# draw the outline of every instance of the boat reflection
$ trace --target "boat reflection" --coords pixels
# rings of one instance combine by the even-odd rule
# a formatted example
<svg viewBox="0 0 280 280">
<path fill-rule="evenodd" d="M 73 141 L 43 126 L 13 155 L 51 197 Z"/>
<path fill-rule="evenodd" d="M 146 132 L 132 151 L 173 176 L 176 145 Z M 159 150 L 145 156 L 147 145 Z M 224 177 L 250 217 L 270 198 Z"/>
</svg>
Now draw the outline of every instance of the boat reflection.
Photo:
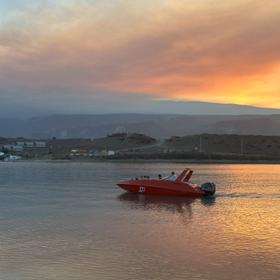
<svg viewBox="0 0 280 280">
<path fill-rule="evenodd" d="M 127 192 L 120 195 L 118 199 L 123 202 L 128 206 L 133 209 L 151 210 L 158 211 L 167 211 L 171 213 L 175 213 L 180 214 L 191 219 L 192 215 L 192 204 L 195 202 L 199 202 L 205 206 L 210 206 L 215 204 L 215 197 L 204 197 L 200 199 L 195 198 L 181 197 L 172 196 L 172 197 L 167 196 L 149 195 L 130 193 Z"/>
<path fill-rule="evenodd" d="M 139 209 L 151 211 L 167 211 L 176 214 L 180 214 L 185 217 L 192 218 L 192 203 L 200 201 L 203 205 L 210 206 L 215 203 L 215 198 L 207 198 L 199 199 L 183 197 L 178 197 L 174 196 L 170 197 L 168 196 L 148 195 L 129 193 L 125 193 L 118 196 L 118 199 L 123 202 L 128 206 L 133 209 Z"/>
<path fill-rule="evenodd" d="M 173 197 L 153 195 L 148 195 L 128 193 L 124 193 L 117 198 L 121 201 L 126 202 L 133 208 L 140 208 L 146 210 L 158 210 L 160 211 L 165 210 L 173 212 L 183 213 L 187 210 L 189 212 L 191 211 L 190 206 L 195 200 L 196 199 L 190 198 Z"/>
</svg>

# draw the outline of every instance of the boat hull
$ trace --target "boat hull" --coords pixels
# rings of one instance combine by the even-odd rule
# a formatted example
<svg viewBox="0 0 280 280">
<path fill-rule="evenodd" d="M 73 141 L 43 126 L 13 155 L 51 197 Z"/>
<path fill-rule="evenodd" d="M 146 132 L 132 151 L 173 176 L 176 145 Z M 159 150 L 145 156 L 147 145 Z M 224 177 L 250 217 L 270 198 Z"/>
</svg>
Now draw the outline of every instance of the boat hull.
<svg viewBox="0 0 280 280">
<path fill-rule="evenodd" d="M 118 186 L 127 191 L 131 193 L 154 195 L 178 196 L 193 197 L 201 197 L 205 195 L 205 192 L 197 185 L 193 185 L 186 183 L 176 181 L 160 180 L 149 180 L 129 180 L 118 182 Z"/>
</svg>

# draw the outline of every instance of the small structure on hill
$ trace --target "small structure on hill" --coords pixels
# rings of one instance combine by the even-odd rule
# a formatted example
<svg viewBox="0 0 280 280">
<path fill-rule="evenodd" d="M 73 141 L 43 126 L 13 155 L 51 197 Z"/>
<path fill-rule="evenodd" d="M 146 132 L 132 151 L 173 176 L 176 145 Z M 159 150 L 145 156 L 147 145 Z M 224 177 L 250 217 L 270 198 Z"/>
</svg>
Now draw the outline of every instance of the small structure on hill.
<svg viewBox="0 0 280 280">
<path fill-rule="evenodd" d="M 87 150 L 83 149 L 72 149 L 69 156 L 72 158 L 85 158 L 89 156 L 89 154 Z"/>
</svg>

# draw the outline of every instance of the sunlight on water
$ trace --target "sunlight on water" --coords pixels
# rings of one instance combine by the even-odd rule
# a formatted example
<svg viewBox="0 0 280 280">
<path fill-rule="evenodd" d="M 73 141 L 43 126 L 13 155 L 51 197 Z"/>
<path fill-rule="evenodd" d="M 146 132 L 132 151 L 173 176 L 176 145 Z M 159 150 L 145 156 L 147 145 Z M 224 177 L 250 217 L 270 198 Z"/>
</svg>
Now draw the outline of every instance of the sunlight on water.
<svg viewBox="0 0 280 280">
<path fill-rule="evenodd" d="M 193 181 L 200 183 L 211 180 L 217 184 L 217 193 L 214 198 L 194 199 L 136 195 L 125 193 L 114 185 L 118 180 L 143 175 L 152 175 L 168 173 L 172 170 L 179 172 L 186 166 L 182 164 L 154 163 L 62 163 L 20 162 L 16 163 L 0 163 L 0 280 L 71 279 L 80 280 L 97 279 L 245 279 L 280 279 L 280 165 L 191 165 L 195 172 Z"/>
</svg>

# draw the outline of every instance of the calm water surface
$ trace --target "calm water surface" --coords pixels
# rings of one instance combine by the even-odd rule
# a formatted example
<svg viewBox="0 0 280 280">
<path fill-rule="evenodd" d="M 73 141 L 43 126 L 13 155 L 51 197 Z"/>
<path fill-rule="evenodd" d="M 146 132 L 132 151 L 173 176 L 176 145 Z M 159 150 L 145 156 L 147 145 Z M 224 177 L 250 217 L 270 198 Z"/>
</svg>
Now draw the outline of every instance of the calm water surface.
<svg viewBox="0 0 280 280">
<path fill-rule="evenodd" d="M 218 189 L 215 199 L 189 199 L 139 196 L 126 194 L 114 185 L 120 179 L 142 175 L 164 174 L 171 170 L 180 171 L 186 166 L 182 164 L 152 163 L 62 163 L 18 162 L 16 163 L 0 163 L 0 280 L 73 279 L 77 280 L 130 279 L 167 280 L 174 279 L 280 279 L 280 165 L 190 165 L 195 171 L 193 182 L 215 181 Z"/>
</svg>

